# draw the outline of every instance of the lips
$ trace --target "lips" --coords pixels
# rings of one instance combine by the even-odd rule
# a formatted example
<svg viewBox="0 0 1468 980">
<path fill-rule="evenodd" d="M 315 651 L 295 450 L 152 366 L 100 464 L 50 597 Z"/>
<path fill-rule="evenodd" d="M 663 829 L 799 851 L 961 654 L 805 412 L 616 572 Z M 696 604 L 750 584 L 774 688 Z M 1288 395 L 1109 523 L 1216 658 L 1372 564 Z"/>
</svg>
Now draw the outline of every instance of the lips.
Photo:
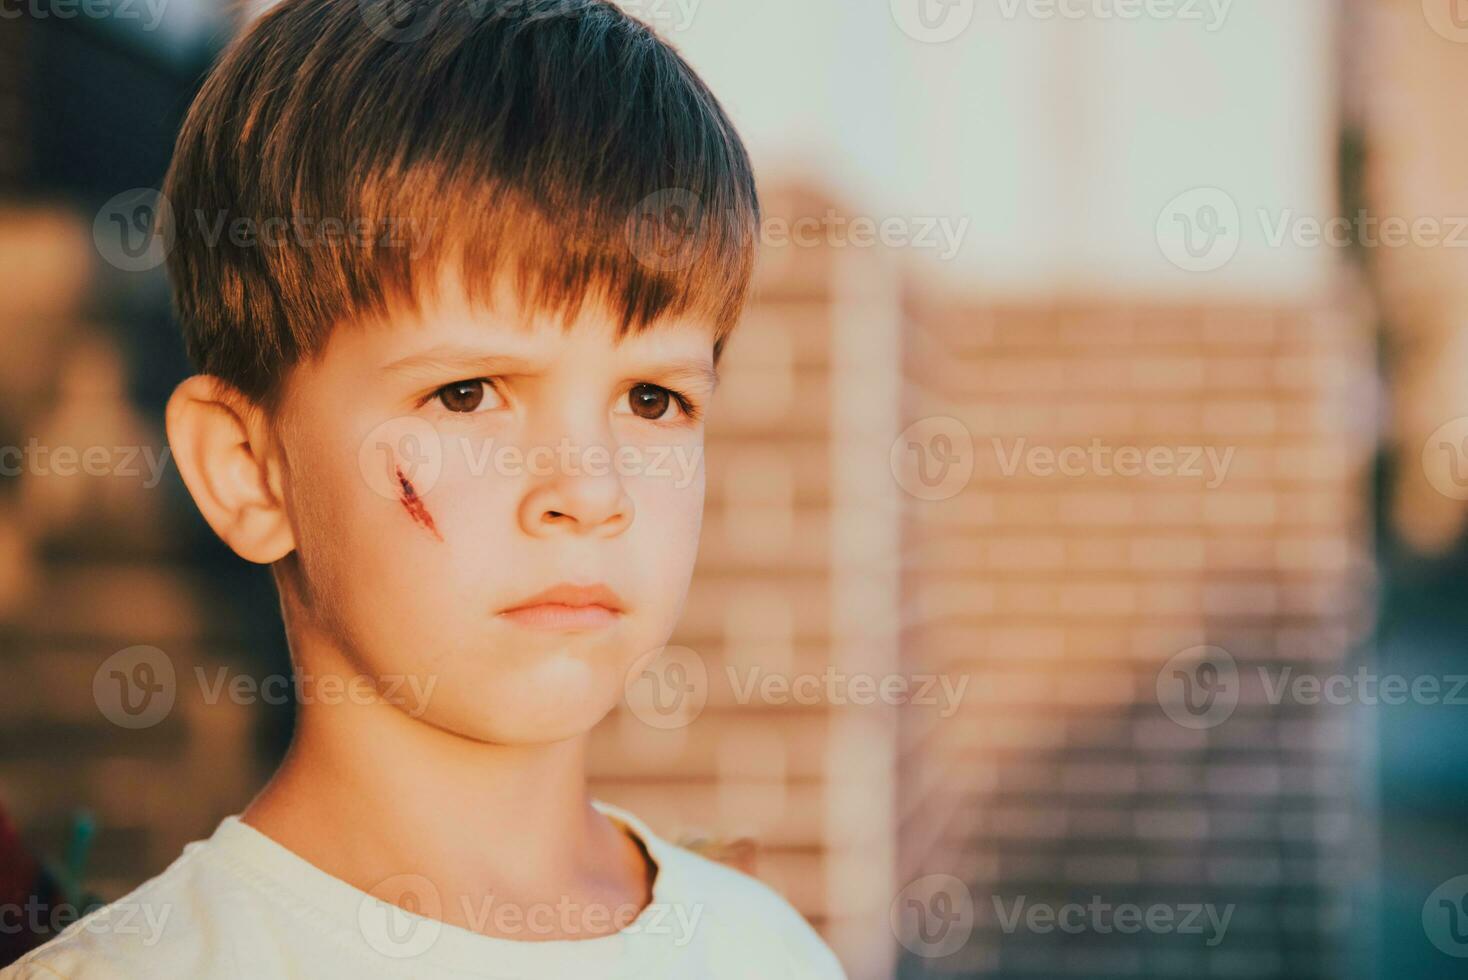
<svg viewBox="0 0 1468 980">
<path fill-rule="evenodd" d="M 622 615 L 623 607 L 619 596 L 603 584 L 578 585 L 563 583 L 528 597 L 501 611 L 500 616 L 522 627 L 555 630 L 600 628 L 615 623 Z"/>
</svg>

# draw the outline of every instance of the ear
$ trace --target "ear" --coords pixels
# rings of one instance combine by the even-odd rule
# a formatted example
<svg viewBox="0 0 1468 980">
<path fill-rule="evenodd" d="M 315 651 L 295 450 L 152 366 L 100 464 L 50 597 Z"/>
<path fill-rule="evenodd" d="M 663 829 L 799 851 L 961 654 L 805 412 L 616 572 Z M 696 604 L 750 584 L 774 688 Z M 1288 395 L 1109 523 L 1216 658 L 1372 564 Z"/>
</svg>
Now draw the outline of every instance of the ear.
<svg viewBox="0 0 1468 980">
<path fill-rule="evenodd" d="M 209 375 L 195 375 L 178 384 L 165 409 L 168 440 L 181 476 L 200 511 L 215 533 L 242 558 L 267 565 L 281 559 L 296 547 L 284 502 L 276 444 L 264 412 L 227 382 Z"/>
</svg>

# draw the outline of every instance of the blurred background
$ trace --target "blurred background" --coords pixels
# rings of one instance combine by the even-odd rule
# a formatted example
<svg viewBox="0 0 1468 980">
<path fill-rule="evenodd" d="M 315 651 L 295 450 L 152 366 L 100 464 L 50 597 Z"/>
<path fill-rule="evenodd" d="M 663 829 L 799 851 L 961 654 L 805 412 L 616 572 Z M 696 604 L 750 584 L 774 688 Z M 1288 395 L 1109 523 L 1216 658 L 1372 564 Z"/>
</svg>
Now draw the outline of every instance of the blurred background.
<svg viewBox="0 0 1468 980">
<path fill-rule="evenodd" d="M 755 300 L 731 344 L 709 435 L 709 500 L 699 567 L 662 679 L 697 694 L 668 725 L 630 702 L 608 718 L 594 744 L 597 795 L 760 876 L 786 895 L 828 939 L 853 977 L 1450 977 L 1468 968 L 1468 601 L 1468 128 L 1468 3 L 1455 0 L 626 0 L 701 71 L 751 146 L 768 212 Z M 290 699 L 218 696 L 217 680 L 278 678 L 289 668 L 272 583 L 213 539 L 169 463 L 160 412 L 187 369 L 159 256 L 128 243 L 203 71 L 255 7 L 207 0 L 0 0 L 0 810 L 0 870 L 69 902 L 120 897 L 249 800 L 289 740 Z M 140 656 L 164 670 L 165 706 L 138 713 L 108 687 L 109 665 Z M 0 958 L 38 937 L 0 920 Z"/>
</svg>

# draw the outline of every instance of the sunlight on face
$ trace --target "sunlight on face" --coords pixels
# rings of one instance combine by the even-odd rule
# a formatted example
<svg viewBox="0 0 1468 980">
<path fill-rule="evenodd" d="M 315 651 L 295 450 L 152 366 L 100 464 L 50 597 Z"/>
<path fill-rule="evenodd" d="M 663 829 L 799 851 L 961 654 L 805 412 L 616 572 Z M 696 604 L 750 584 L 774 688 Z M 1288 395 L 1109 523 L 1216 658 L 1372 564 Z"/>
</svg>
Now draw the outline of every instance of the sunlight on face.
<svg viewBox="0 0 1468 980">
<path fill-rule="evenodd" d="M 386 681 L 407 676 L 432 686 L 432 697 L 411 712 L 431 724 L 480 740 L 516 744 L 560 740 L 589 730 L 622 696 L 624 677 L 665 645 L 682 610 L 697 550 L 704 499 L 704 419 L 713 391 L 712 324 L 672 320 L 618 342 L 611 316 L 589 305 L 568 333 L 553 316 L 526 317 L 504 292 L 492 311 L 471 307 L 450 278 L 437 302 L 386 323 L 338 328 L 321 356 L 294 369 L 281 410 L 288 499 L 305 588 L 303 632 L 350 670 Z M 606 586 L 619 609 L 550 607 L 507 613 L 542 591 L 563 583 Z M 295 653 L 310 672 L 312 640 Z"/>
</svg>

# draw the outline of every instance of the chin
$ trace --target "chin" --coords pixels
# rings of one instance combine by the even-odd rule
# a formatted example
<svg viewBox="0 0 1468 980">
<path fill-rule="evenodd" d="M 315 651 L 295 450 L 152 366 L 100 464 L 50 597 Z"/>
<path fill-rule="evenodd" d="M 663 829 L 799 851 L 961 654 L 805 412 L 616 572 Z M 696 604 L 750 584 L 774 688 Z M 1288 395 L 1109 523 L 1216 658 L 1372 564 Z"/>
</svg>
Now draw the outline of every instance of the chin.
<svg viewBox="0 0 1468 980">
<path fill-rule="evenodd" d="M 622 673 L 586 664 L 542 663 L 534 669 L 479 683 L 477 696 L 464 696 L 474 688 L 460 688 L 447 699 L 442 691 L 420 719 L 457 734 L 489 744 L 524 745 L 554 743 L 589 733 L 615 706 L 623 694 Z"/>
</svg>

